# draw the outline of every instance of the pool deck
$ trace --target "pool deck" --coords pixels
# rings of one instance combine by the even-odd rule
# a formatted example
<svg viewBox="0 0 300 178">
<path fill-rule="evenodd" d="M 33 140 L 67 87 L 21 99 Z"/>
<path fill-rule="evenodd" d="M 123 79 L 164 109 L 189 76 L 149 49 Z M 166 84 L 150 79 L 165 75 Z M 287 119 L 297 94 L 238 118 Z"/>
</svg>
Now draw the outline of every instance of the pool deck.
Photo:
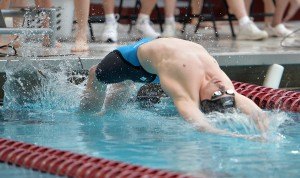
<svg viewBox="0 0 300 178">
<path fill-rule="evenodd" d="M 191 40 L 204 46 L 217 60 L 221 66 L 235 66 L 258 65 L 268 65 L 276 63 L 279 64 L 300 64 L 300 31 L 297 35 L 296 40 L 298 47 L 282 47 L 281 44 L 282 38 L 271 38 L 261 41 L 239 41 L 232 38 L 228 26 L 221 25 L 219 30 L 220 38 L 215 38 L 211 29 L 201 29 L 195 34 L 191 32 L 186 34 L 182 34 L 178 33 L 179 38 Z M 87 69 L 91 66 L 98 63 L 108 52 L 120 45 L 133 42 L 129 38 L 136 38 L 132 34 L 128 35 L 126 32 L 128 27 L 120 24 L 119 29 L 119 43 L 115 44 L 109 44 L 98 41 L 90 43 L 90 51 L 83 53 L 71 53 L 72 42 L 62 42 L 62 48 L 45 48 L 39 43 L 29 45 L 24 43 L 23 48 L 18 50 L 18 53 L 23 56 L 38 56 L 36 57 L 28 57 L 34 60 L 46 61 L 52 64 L 59 64 L 61 60 L 69 59 L 77 61 L 80 57 L 85 69 Z M 0 69 L 2 73 L 7 59 L 14 61 L 17 61 L 23 57 L 0 57 Z M 101 33 L 101 24 L 96 24 L 100 28 L 94 27 L 97 41 L 98 38 Z M 294 22 L 287 25 L 292 29 L 296 29 L 300 27 L 300 22 Z M 186 31 L 192 31 L 190 26 Z M 61 55 L 61 57 L 57 57 L 56 55 Z M 286 41 L 290 42 L 291 38 Z"/>
</svg>

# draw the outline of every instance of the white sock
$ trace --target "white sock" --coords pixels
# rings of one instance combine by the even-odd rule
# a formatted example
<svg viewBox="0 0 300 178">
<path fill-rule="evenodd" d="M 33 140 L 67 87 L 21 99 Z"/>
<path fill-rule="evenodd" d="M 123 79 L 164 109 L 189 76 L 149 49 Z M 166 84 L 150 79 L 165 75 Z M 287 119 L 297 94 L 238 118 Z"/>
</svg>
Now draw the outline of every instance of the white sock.
<svg viewBox="0 0 300 178">
<path fill-rule="evenodd" d="M 250 22 L 251 21 L 249 17 L 250 16 L 246 16 L 242 17 L 242 18 L 238 20 L 240 26 L 242 26 Z"/>
<path fill-rule="evenodd" d="M 172 17 L 166 17 L 165 19 L 165 23 L 168 24 L 174 24 L 175 23 L 175 19 L 174 16 L 170 16 Z"/>
<path fill-rule="evenodd" d="M 150 18 L 151 17 L 147 14 L 143 14 L 141 13 L 137 15 L 139 16 L 138 17 L 137 22 L 142 22 L 144 20 L 149 20 Z"/>
<path fill-rule="evenodd" d="M 106 14 L 105 17 L 105 22 L 108 23 L 116 23 L 115 15 L 113 13 L 111 14 Z"/>
</svg>

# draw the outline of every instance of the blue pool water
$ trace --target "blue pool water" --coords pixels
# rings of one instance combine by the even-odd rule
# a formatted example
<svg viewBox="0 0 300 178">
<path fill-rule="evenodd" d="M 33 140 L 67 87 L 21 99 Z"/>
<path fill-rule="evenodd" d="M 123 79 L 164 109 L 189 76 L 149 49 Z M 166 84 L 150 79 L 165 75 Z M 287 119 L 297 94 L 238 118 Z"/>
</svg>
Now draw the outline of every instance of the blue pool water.
<svg viewBox="0 0 300 178">
<path fill-rule="evenodd" d="M 55 112 L 27 111 L 10 112 L 2 110 L 1 114 L 0 129 L 0 137 L 8 138 L 12 139 L 60 149 L 73 151 L 79 153 L 137 164 L 154 168 L 158 168 L 195 174 L 202 174 L 241 177 L 285 177 L 287 174 L 290 177 L 299 177 L 300 153 L 300 126 L 299 122 L 290 122 L 282 125 L 277 132 L 283 135 L 278 139 L 263 143 L 234 138 L 225 137 L 201 133 L 197 131 L 184 121 L 177 116 L 169 117 L 163 117 L 153 113 L 136 109 L 130 108 L 130 112 L 123 111 L 118 113 L 100 117 L 93 115 L 80 114 L 73 112 L 59 111 Z M 275 114 L 279 117 L 284 114 Z M 299 117 L 299 115 L 293 117 Z"/>
<path fill-rule="evenodd" d="M 7 76 L 7 81 L 4 87 L 6 92 L 5 105 L 0 110 L 0 137 L 8 138 L 54 148 L 76 152 L 145 166 L 192 174 L 196 176 L 205 175 L 211 177 L 300 177 L 300 114 L 296 114 L 277 112 L 268 112 L 272 120 L 267 142 L 257 142 L 241 139 L 203 133 L 199 132 L 178 115 L 171 103 L 167 101 L 152 110 L 143 110 L 134 102 L 124 105 L 120 111 L 100 116 L 92 113 L 86 114 L 78 112 L 79 100 L 84 85 L 77 85 L 67 82 L 67 75 L 63 72 L 56 71 L 52 73 L 47 70 L 47 78 L 29 70 L 28 75 L 21 75 L 16 72 Z M 223 115 L 215 113 L 207 116 L 214 125 L 228 130 L 251 135 L 258 134 L 253 125 L 245 116 L 235 113 Z M 11 168 L 4 164 L 0 164 L 0 178 L 12 172 L 10 177 L 14 177 L 20 171 L 32 177 L 52 176 L 25 172 L 19 168 Z M 33 75 L 37 75 L 38 87 L 33 87 L 27 83 L 26 77 Z"/>
<path fill-rule="evenodd" d="M 0 164 L 0 169 L 1 171 L 0 176 L 4 178 L 56 178 L 59 177 L 54 175 L 48 174 L 44 174 L 36 171 L 30 170 L 27 169 L 14 166 L 5 164 Z"/>
</svg>

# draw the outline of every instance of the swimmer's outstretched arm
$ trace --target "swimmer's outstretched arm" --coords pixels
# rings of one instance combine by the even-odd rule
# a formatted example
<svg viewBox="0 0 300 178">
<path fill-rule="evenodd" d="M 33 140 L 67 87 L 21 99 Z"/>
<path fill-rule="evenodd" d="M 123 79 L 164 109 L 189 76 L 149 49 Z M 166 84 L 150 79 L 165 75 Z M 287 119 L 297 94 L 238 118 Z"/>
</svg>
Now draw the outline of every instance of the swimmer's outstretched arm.
<svg viewBox="0 0 300 178">
<path fill-rule="evenodd" d="M 191 98 L 199 98 L 198 93 L 198 91 L 188 90 L 187 89 L 187 88 L 191 88 L 194 86 L 185 86 L 186 82 L 181 82 L 184 80 L 178 79 L 174 79 L 171 77 L 165 77 L 164 75 L 160 75 L 160 77 L 161 85 L 164 91 L 172 98 L 175 105 L 178 111 L 183 118 L 187 121 L 194 125 L 199 131 L 228 136 L 242 138 L 250 140 L 257 140 L 257 138 L 252 138 L 246 135 L 244 135 L 232 133 L 228 131 L 219 129 L 211 125 L 207 120 L 207 119 L 204 114 L 200 111 L 199 106 L 199 101 L 195 101 Z"/>
<path fill-rule="evenodd" d="M 240 138 L 244 138 L 250 140 L 258 140 L 259 138 L 250 137 L 246 135 L 232 133 L 225 130 L 222 130 L 214 127 L 209 123 L 205 117 L 205 116 L 194 103 L 194 102 L 186 100 L 187 99 L 176 99 L 175 98 L 174 103 L 177 108 L 177 109 L 183 118 L 197 127 L 200 131 L 205 132 L 222 135 L 227 136 L 235 137 Z"/>
<path fill-rule="evenodd" d="M 237 108 L 239 109 L 244 113 L 250 116 L 253 120 L 255 123 L 257 128 L 264 134 L 268 129 L 269 124 L 269 120 L 265 112 L 260 109 L 253 101 L 246 97 L 240 94 L 236 93 L 235 92 L 235 96 L 236 104 Z"/>
</svg>

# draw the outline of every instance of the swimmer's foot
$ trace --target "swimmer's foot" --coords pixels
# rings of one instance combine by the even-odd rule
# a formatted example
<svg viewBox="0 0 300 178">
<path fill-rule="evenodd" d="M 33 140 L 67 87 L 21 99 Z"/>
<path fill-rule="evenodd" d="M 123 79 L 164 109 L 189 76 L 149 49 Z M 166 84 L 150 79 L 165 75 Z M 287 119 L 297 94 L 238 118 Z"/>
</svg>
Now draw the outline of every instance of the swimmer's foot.
<svg viewBox="0 0 300 178">
<path fill-rule="evenodd" d="M 85 52 L 89 50 L 89 47 L 87 43 L 83 42 L 75 42 L 75 44 L 71 49 L 72 52 Z"/>
</svg>

